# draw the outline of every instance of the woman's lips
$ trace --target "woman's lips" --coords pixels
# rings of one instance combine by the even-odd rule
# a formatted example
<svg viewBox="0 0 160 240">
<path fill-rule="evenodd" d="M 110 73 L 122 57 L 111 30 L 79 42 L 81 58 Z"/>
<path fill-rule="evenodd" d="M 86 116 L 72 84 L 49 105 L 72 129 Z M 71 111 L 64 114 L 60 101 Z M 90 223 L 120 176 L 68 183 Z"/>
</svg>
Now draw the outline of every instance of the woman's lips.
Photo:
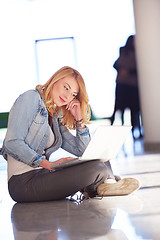
<svg viewBox="0 0 160 240">
<path fill-rule="evenodd" d="M 59 97 L 61 101 L 61 102 L 65 103 L 65 100 L 63 98 Z"/>
</svg>

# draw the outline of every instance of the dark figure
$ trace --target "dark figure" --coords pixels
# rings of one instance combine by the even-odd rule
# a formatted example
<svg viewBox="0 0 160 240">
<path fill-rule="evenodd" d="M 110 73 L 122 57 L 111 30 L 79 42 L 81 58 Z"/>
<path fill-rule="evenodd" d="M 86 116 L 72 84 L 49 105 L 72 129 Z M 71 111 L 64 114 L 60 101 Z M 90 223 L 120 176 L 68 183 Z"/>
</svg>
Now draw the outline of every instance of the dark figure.
<svg viewBox="0 0 160 240">
<path fill-rule="evenodd" d="M 111 124 L 113 124 L 115 116 L 116 111 L 120 109 L 122 116 L 122 124 L 124 124 L 124 112 L 126 108 L 130 109 L 131 115 L 131 123 L 133 127 L 132 130 L 133 137 L 135 140 L 134 131 L 137 126 L 139 130 L 139 137 L 142 137 L 141 131 L 140 114 L 140 106 L 139 97 L 138 84 L 138 80 L 136 62 L 135 52 L 134 41 L 134 35 L 132 35 L 128 37 L 128 38 L 125 46 L 120 48 L 120 56 L 115 62 L 113 66 L 117 71 L 116 86 L 115 101 L 115 105 L 113 114 L 110 119 L 111 119 Z"/>
</svg>

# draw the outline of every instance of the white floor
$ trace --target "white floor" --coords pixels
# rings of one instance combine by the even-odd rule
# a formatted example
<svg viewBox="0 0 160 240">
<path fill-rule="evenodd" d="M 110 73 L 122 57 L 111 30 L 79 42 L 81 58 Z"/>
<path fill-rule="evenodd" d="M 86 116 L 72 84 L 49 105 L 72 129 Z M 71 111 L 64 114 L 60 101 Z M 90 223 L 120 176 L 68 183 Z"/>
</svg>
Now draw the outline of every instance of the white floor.
<svg viewBox="0 0 160 240">
<path fill-rule="evenodd" d="M 117 197 L 106 197 L 102 199 L 90 199 L 80 203 L 65 200 L 61 201 L 27 204 L 16 204 L 10 197 L 8 193 L 7 186 L 6 161 L 0 156 L 0 239 L 13 240 L 13 239 L 20 240 L 84 240 L 88 239 L 103 240 L 139 240 L 143 239 L 148 240 L 160 240 L 160 230 L 159 226 L 160 220 L 160 154 L 143 152 L 143 140 L 133 141 L 131 134 L 127 139 L 117 158 L 111 161 L 114 172 L 122 177 L 135 177 L 139 179 L 141 183 L 141 188 L 137 191 L 129 196 Z M 0 147 L 5 133 L 5 128 L 0 131 Z M 102 124 L 98 122 L 97 124 Z"/>
</svg>

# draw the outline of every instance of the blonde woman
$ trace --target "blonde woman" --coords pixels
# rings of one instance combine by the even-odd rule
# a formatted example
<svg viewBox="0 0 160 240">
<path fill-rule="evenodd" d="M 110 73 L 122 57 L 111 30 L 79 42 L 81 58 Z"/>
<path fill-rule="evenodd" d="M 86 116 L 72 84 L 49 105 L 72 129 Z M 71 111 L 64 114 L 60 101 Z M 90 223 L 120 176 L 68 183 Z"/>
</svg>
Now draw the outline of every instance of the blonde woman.
<svg viewBox="0 0 160 240">
<path fill-rule="evenodd" d="M 1 151 L 1 153 L 8 162 L 8 185 L 9 193 L 13 200 L 17 202 L 24 202 L 47 201 L 63 199 L 77 192 L 86 190 L 90 196 L 94 196 L 98 193 L 100 195 L 107 195 L 107 191 L 111 195 L 122 195 L 131 193 L 138 187 L 135 179 L 123 179 L 116 183 L 109 162 L 106 165 L 98 160 L 87 162 L 60 170 L 54 170 L 54 165 L 60 162 L 68 161 L 71 157 L 61 158 L 53 162 L 49 161 L 50 155 L 61 148 L 76 156 L 82 155 L 90 140 L 89 128 L 85 125 L 90 121 L 90 111 L 88 103 L 88 98 L 84 81 L 82 77 L 78 71 L 70 67 L 64 67 L 59 70 L 43 85 L 38 85 L 35 90 L 31 90 L 27 91 L 18 97 L 10 111 L 6 136 Z M 108 178 L 112 178 L 114 184 L 104 183 Z M 72 135 L 69 129 L 76 129 L 76 136 Z M 118 192 L 121 186 L 122 191 Z M 99 186 L 103 189 L 98 190 Z"/>
</svg>

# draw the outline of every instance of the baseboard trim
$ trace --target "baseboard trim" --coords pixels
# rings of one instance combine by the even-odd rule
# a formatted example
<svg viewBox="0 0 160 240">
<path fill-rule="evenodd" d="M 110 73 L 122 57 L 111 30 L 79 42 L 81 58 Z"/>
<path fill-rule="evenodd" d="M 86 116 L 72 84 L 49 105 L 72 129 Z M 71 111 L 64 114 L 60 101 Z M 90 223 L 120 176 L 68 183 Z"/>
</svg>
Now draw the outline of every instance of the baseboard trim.
<svg viewBox="0 0 160 240">
<path fill-rule="evenodd" d="M 160 152 L 160 142 L 144 142 L 144 149 L 145 151 L 156 152 Z"/>
</svg>

